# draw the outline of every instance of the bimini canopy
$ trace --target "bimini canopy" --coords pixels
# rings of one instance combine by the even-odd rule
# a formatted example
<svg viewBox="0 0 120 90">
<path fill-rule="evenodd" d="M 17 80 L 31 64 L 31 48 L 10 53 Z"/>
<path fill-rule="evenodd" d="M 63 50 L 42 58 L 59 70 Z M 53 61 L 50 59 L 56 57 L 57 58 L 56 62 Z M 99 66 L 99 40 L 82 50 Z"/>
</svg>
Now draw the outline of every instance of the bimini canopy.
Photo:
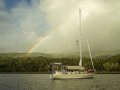
<svg viewBox="0 0 120 90">
<path fill-rule="evenodd" d="M 84 67 L 78 66 L 67 66 L 67 69 L 70 70 L 84 70 Z"/>
</svg>

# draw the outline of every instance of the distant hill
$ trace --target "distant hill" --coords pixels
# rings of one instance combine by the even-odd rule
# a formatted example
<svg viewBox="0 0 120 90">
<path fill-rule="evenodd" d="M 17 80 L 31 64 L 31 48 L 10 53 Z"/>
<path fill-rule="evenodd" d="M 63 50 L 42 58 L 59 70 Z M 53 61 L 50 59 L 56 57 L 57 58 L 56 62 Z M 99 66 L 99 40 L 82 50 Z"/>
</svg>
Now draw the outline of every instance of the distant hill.
<svg viewBox="0 0 120 90">
<path fill-rule="evenodd" d="M 37 57 L 41 56 L 45 57 L 49 57 L 49 55 L 48 54 L 40 53 L 0 53 L 0 57 L 12 57 L 17 58 L 18 57 L 22 57 L 26 55 L 30 57 Z"/>
<path fill-rule="evenodd" d="M 119 54 L 120 54 L 120 51 L 118 50 L 114 50 L 116 51 L 91 51 L 93 57 L 100 57 L 98 58 L 103 57 L 108 57 L 113 56 Z M 56 53 L 48 54 L 52 57 L 60 57 L 58 58 L 67 57 L 71 57 L 75 58 L 76 57 L 80 57 L 80 53 L 78 52 L 72 52 L 70 53 Z M 89 57 L 89 53 L 87 52 L 83 52 L 83 57 Z"/>
<path fill-rule="evenodd" d="M 39 57 L 40 56 L 45 57 L 60 58 L 64 58 L 62 57 L 69 58 L 75 58 L 80 56 L 79 52 L 64 53 L 49 53 L 47 54 L 43 53 L 35 52 L 33 53 L 0 53 L 0 57 L 12 57 L 17 58 L 18 57 L 22 57 L 26 55 L 29 57 Z M 113 51 L 92 51 L 92 55 L 95 59 L 95 57 L 100 58 L 113 56 L 119 54 L 120 54 L 120 51 L 119 50 L 115 50 Z M 89 57 L 89 53 L 87 52 L 83 52 L 83 57 Z"/>
</svg>

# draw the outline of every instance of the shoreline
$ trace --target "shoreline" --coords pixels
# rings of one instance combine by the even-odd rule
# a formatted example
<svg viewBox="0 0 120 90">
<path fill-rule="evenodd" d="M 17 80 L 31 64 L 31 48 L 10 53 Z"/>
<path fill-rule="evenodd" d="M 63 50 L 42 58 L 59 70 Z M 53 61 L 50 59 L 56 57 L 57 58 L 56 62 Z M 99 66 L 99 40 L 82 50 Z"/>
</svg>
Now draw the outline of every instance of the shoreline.
<svg viewBox="0 0 120 90">
<path fill-rule="evenodd" d="M 52 74 L 49 72 L 0 72 L 0 74 Z"/>
<path fill-rule="evenodd" d="M 95 72 L 95 74 L 120 74 L 120 72 Z"/>
<path fill-rule="evenodd" d="M 0 72 L 0 74 L 51 74 L 51 72 Z M 120 72 L 95 72 L 95 74 L 120 74 Z"/>
</svg>

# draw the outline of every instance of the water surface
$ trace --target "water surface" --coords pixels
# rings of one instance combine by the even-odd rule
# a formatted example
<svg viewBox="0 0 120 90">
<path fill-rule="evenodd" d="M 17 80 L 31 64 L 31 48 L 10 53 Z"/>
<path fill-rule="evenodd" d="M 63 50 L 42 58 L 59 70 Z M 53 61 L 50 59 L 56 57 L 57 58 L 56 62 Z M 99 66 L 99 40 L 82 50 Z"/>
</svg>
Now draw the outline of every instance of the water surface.
<svg viewBox="0 0 120 90">
<path fill-rule="evenodd" d="M 50 80 L 49 78 L 49 74 L 0 74 L 0 90 L 120 90 L 120 74 L 96 74 L 94 79 L 79 79 L 63 80 Z"/>
</svg>

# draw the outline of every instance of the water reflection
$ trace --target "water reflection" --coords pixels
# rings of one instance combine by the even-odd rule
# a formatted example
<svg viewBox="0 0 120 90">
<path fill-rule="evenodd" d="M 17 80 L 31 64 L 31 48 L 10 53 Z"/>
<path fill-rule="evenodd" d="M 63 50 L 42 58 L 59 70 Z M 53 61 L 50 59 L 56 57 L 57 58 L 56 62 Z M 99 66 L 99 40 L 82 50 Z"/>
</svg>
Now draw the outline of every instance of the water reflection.
<svg viewBox="0 0 120 90">
<path fill-rule="evenodd" d="M 51 86 L 52 90 L 88 90 L 88 86 L 90 86 L 90 83 L 94 80 L 92 79 L 86 79 L 88 80 L 84 79 L 72 79 L 68 80 L 55 80 L 51 81 Z"/>
<path fill-rule="evenodd" d="M 64 80 L 55 80 L 51 81 L 51 90 L 120 90 L 119 88 L 120 88 L 119 84 L 120 82 L 119 77 L 120 79 L 120 75 L 118 74 L 113 74 L 115 75 L 111 74 L 102 74 L 100 75 L 99 74 L 95 75 L 95 78 L 91 79 L 78 79 Z"/>
<path fill-rule="evenodd" d="M 49 75 L 47 74 L 0 74 L 0 90 L 120 90 L 120 85 L 119 87 L 120 79 L 120 75 L 118 74 L 100 74 L 102 75 L 98 74 L 94 76 L 96 77 L 93 79 L 78 79 L 62 80 L 51 80 L 49 79 Z"/>
</svg>

